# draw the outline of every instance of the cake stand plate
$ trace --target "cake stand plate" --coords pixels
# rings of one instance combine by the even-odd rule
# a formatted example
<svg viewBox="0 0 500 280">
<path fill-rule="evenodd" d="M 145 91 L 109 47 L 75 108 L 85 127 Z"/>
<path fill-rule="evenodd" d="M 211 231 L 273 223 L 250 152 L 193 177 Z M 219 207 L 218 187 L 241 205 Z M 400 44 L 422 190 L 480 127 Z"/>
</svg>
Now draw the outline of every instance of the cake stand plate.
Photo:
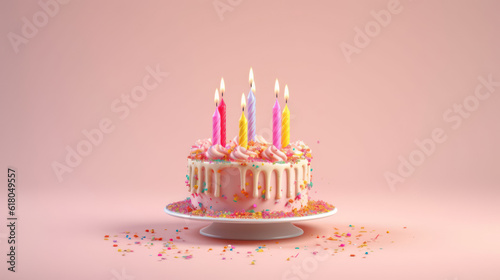
<svg viewBox="0 0 500 280">
<path fill-rule="evenodd" d="M 169 215 L 180 218 L 204 221 L 209 221 L 213 223 L 201 229 L 200 234 L 208 237 L 224 239 L 241 240 L 270 240 L 290 238 L 299 236 L 303 234 L 303 230 L 292 224 L 292 222 L 296 222 L 305 221 L 327 217 L 337 213 L 337 207 L 330 211 L 318 214 L 296 217 L 274 218 L 256 219 L 234 218 L 221 218 L 197 216 L 177 212 L 169 210 L 166 205 L 164 211 Z"/>
</svg>

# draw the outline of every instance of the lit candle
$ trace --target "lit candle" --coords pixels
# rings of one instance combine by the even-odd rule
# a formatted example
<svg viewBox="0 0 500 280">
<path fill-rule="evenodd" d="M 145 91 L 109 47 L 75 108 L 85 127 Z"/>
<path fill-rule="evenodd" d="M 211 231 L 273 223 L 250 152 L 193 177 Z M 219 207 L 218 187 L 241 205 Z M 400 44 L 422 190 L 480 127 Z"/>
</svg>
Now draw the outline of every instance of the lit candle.
<svg viewBox="0 0 500 280">
<path fill-rule="evenodd" d="M 212 145 L 220 144 L 220 114 L 218 109 L 219 95 L 218 91 L 216 88 L 215 93 L 214 99 L 216 106 L 216 108 L 212 118 L 213 124 L 212 141 Z"/>
<path fill-rule="evenodd" d="M 255 86 L 252 67 L 251 69 L 250 67 L 249 81 L 251 89 L 250 90 L 248 97 L 247 115 L 248 123 L 248 140 L 253 141 L 255 141 L 256 127 L 256 121 L 255 104 L 256 102 L 254 94 L 255 90 Z"/>
<path fill-rule="evenodd" d="M 241 102 L 242 114 L 239 120 L 239 145 L 245 148 L 249 147 L 248 146 L 248 134 L 247 136 L 248 124 L 244 113 L 245 105 L 246 105 L 244 92 L 242 96 Z"/>
<path fill-rule="evenodd" d="M 224 101 L 223 97 L 225 90 L 225 86 L 223 78 L 221 78 L 220 88 L 221 96 L 221 100 L 219 105 L 218 108 L 220 116 L 220 144 L 225 147 L 226 143 L 226 105 Z"/>
<path fill-rule="evenodd" d="M 281 149 L 281 129 L 282 125 L 281 120 L 281 111 L 280 106 L 278 100 L 279 88 L 279 84 L 277 79 L 276 78 L 275 87 L 276 101 L 274 106 L 273 109 L 273 144 L 276 148 Z"/>
<path fill-rule="evenodd" d="M 282 114 L 282 136 L 281 140 L 282 144 L 282 147 L 285 147 L 289 145 L 290 139 L 290 112 L 288 108 L 287 103 L 289 96 L 288 88 L 286 84 L 284 94 L 286 104 Z"/>
</svg>

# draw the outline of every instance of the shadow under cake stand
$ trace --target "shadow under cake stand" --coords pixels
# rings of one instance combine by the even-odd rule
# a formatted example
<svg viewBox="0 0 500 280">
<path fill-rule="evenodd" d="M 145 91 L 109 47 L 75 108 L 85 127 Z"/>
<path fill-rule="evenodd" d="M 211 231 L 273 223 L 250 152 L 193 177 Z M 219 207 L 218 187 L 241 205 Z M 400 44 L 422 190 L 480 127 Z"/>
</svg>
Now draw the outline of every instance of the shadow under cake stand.
<svg viewBox="0 0 500 280">
<path fill-rule="evenodd" d="M 337 207 L 327 212 L 297 217 L 269 218 L 233 218 L 207 217 L 187 214 L 169 210 L 168 205 L 163 209 L 169 215 L 180 218 L 202 221 L 209 221 L 213 223 L 201 229 L 199 234 L 209 237 L 222 239 L 245 240 L 270 240 L 290 238 L 302 235 L 304 231 L 298 227 L 292 224 L 292 222 L 299 222 L 328 217 L 336 213 Z"/>
</svg>

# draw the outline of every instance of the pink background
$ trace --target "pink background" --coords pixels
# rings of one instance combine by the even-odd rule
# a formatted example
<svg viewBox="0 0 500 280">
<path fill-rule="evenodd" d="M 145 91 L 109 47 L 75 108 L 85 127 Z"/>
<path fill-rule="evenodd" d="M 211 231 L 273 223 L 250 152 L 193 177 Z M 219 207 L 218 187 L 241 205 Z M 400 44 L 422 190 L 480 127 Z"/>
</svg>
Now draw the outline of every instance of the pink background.
<svg viewBox="0 0 500 280">
<path fill-rule="evenodd" d="M 393 1 L 221 1 L 231 8 L 219 16 L 212 1 L 76 1 L 58 5 L 59 9 L 17 52 L 7 36 L 11 32 L 22 36 L 23 16 L 33 23 L 33 16 L 43 10 L 37 1 L 1 1 L 0 6 L 0 43 L 2 99 L 0 103 L 0 168 L 16 167 L 18 175 L 18 273 L 6 271 L 6 182 L 1 190 L 0 275 L 5 279 L 130 279 L 115 276 L 123 271 L 137 279 L 154 279 L 216 276 L 220 279 L 282 278 L 294 266 L 301 266 L 313 255 L 302 247 L 316 245 L 316 235 L 332 236 L 335 226 L 346 233 L 349 224 L 367 227 L 382 235 L 374 253 L 364 258 L 343 253 L 321 262 L 307 276 L 313 279 L 498 279 L 499 252 L 500 144 L 500 86 L 493 87 L 493 91 L 456 129 L 442 117 L 447 110 L 472 98 L 480 76 L 500 81 L 499 1 L 401 1 L 399 11 L 356 53 L 347 58 L 339 47 L 343 42 L 355 46 L 355 28 L 373 24 L 372 11 L 387 10 Z M 225 101 L 228 107 L 228 136 L 236 136 L 241 92 L 248 92 L 248 68 L 254 68 L 257 93 L 257 132 L 270 139 L 274 79 L 290 87 L 291 140 L 304 140 L 314 151 L 314 195 L 337 205 L 339 213 L 330 218 L 298 224 L 306 230 L 305 236 L 276 243 L 227 241 L 204 238 L 196 232 L 207 223 L 179 220 L 163 213 L 163 206 L 188 196 L 184 186 L 187 153 L 194 140 L 210 137 L 213 93 L 223 75 L 226 83 Z M 178 248 L 195 250 L 190 260 L 168 256 L 166 261 L 158 262 L 158 248 L 130 247 L 136 251 L 123 256 L 102 237 L 106 234 L 122 236 L 124 231 L 143 233 L 151 228 L 174 235 L 172 231 L 189 225 Z M 448 138 L 404 181 L 391 188 L 384 177 L 385 172 L 397 173 L 400 155 L 407 159 L 417 147 L 413 140 L 429 138 L 434 128 L 441 128 Z M 52 169 L 53 162 L 65 163 L 66 147 L 74 148 L 85 138 L 81 131 L 96 129 L 105 117 L 112 121 L 114 128 L 71 172 L 63 174 L 61 183 Z M 169 73 L 123 120 L 111 108 L 112 103 L 133 90 L 148 75 L 147 66 Z M 243 254 L 223 261 L 219 253 L 226 244 L 233 244 Z M 246 252 L 268 243 L 270 250 L 247 258 Z M 300 255 L 287 262 L 286 258 L 301 251 Z"/>
</svg>

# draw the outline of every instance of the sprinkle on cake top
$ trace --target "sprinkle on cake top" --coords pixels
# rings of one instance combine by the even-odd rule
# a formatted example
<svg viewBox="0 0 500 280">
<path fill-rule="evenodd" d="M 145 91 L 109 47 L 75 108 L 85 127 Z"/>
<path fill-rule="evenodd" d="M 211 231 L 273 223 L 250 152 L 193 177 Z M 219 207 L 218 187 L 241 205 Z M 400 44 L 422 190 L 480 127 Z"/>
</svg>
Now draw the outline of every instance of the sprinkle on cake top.
<svg viewBox="0 0 500 280">
<path fill-rule="evenodd" d="M 218 145 L 212 145 L 211 139 L 198 140 L 191 148 L 188 158 L 195 160 L 249 162 L 296 162 L 300 160 L 307 160 L 310 162 L 312 158 L 312 153 L 310 148 L 302 141 L 296 141 L 283 148 L 279 149 L 260 136 L 256 136 L 256 141 L 248 141 L 248 149 L 238 145 L 238 141 L 237 137 L 229 141 L 225 147 Z"/>
</svg>

